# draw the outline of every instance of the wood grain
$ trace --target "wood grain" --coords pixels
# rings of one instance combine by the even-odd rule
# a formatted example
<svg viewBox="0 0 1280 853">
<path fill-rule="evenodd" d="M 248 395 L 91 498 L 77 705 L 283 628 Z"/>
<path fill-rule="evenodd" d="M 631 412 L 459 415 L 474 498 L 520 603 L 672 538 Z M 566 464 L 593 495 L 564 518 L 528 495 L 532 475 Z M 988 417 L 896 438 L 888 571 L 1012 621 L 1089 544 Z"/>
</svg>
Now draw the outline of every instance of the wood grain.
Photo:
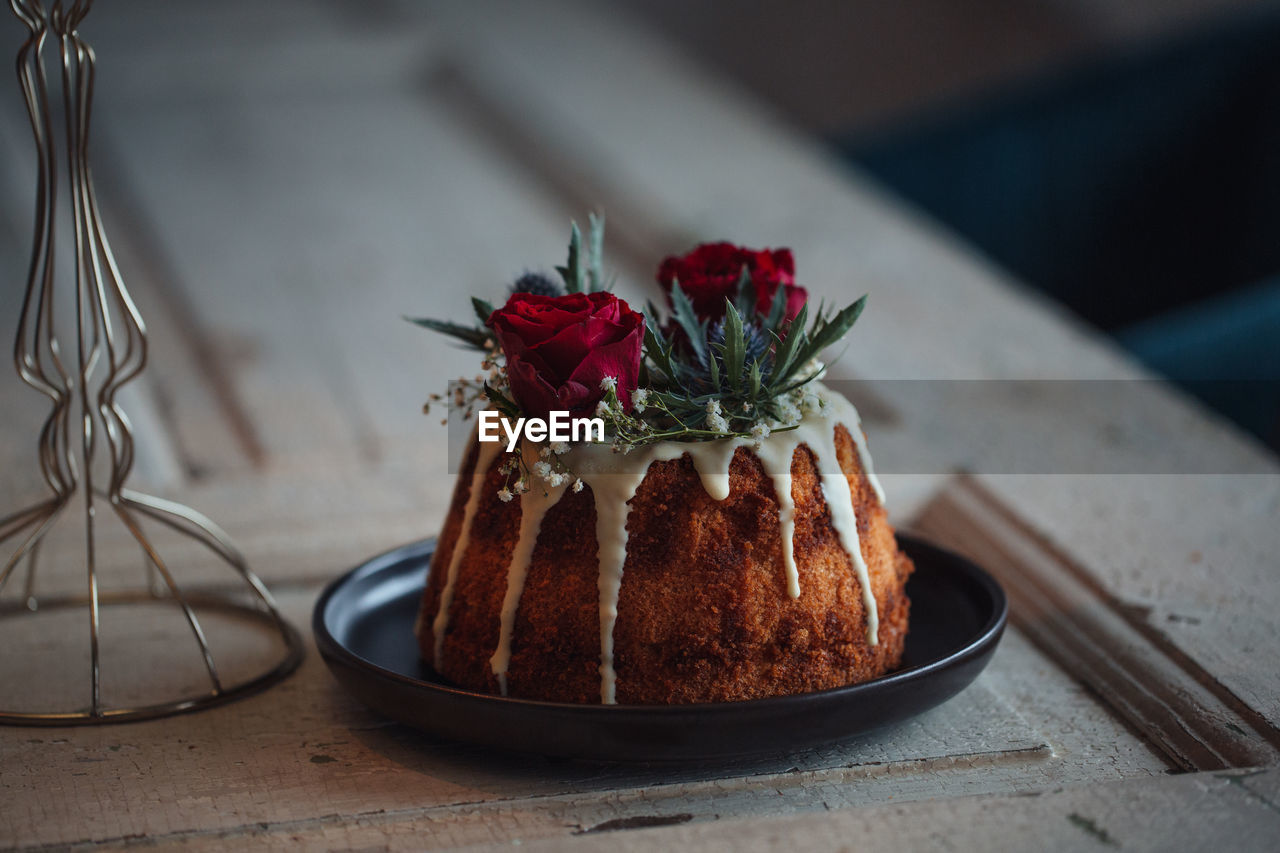
<svg viewBox="0 0 1280 853">
<path fill-rule="evenodd" d="M 613 766 L 505 755 L 439 741 L 381 720 L 343 692 L 313 653 L 298 675 L 266 694 L 195 715 L 136 725 L 49 731 L 9 728 L 0 731 L 0 760 L 4 767 L 4 800 L 11 817 L 0 831 L 0 845 L 122 840 L 130 836 L 185 836 L 250 826 L 383 812 L 393 815 L 439 811 L 442 815 L 500 805 L 550 814 L 588 800 L 614 801 L 626 815 L 630 789 L 647 791 L 646 800 L 700 811 L 755 810 L 784 791 L 794 807 L 814 807 L 816 791 L 860 780 L 894 778 L 897 797 L 929 780 L 953 776 L 964 787 L 1014 784 L 1024 768 L 1038 768 L 1051 758 L 1052 750 L 1010 706 L 979 683 L 941 711 L 929 713 L 893 729 L 831 748 L 757 763 L 682 768 Z M 280 597 L 290 619 L 304 625 L 315 592 L 284 592 Z M 157 665 L 174 670 L 168 648 L 154 647 L 132 664 L 143 674 Z M 850 784 L 846 797 L 869 794 Z"/>
<path fill-rule="evenodd" d="M 1047 654 L 1084 683 L 1185 770 L 1205 770 L 1273 765 L 1280 756 L 1280 732 L 1144 621 L 1136 619 L 1085 570 L 1039 536 L 973 478 L 962 476 L 925 508 L 913 525 L 916 529 L 974 558 L 994 572 L 1011 595 L 1011 619 Z"/>
</svg>

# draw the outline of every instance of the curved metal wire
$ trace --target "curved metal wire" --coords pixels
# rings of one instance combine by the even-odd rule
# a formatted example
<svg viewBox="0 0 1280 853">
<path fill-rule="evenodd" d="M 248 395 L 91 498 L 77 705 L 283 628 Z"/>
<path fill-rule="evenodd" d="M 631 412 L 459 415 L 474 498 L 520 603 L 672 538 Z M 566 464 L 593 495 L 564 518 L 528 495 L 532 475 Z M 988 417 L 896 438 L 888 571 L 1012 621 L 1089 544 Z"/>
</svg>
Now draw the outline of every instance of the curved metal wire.
<svg viewBox="0 0 1280 853">
<path fill-rule="evenodd" d="M 52 604 L 35 595 L 39 545 L 76 496 L 82 496 L 86 565 L 86 595 L 55 600 L 52 606 L 86 608 L 92 675 L 87 709 L 38 713 L 0 710 L 0 723 L 48 725 L 125 721 L 195 710 L 265 688 L 295 670 L 303 656 L 302 641 L 225 533 L 207 518 L 185 506 L 124 488 L 135 457 L 131 424 L 116 399 L 119 389 L 142 373 L 149 359 L 145 324 L 124 284 L 104 229 L 88 157 L 96 56 L 76 32 L 93 0 L 54 0 L 47 10 L 42 0 L 8 0 L 12 10 L 29 32 L 18 54 L 18 76 L 34 136 L 38 167 L 33 248 L 14 346 L 14 365 L 21 380 L 50 399 L 53 407 L 39 435 L 39 465 L 52 496 L 0 520 L 0 545 L 14 539 L 18 546 L 0 566 L 0 594 L 22 561 L 28 562 L 22 607 L 0 609 L 0 616 L 11 619 Z M 211 688 L 204 694 L 139 708 L 106 708 L 102 702 L 99 637 L 102 605 L 144 601 L 178 605 L 202 657 Z M 274 629 L 284 643 L 284 656 L 264 672 L 228 687 L 222 682 L 195 605 L 244 612 Z M 228 597 L 184 593 L 141 524 L 146 517 L 198 542 L 227 564 L 255 595 L 252 606 Z M 96 558 L 97 504 L 106 503 L 140 546 L 148 568 L 148 594 L 105 594 L 100 590 Z M 63 155 L 71 207 L 74 271 L 74 322 L 55 317 L 60 159 Z M 56 135 L 44 49 L 55 44 L 59 60 L 65 146 Z M 75 347 L 66 352 L 57 330 L 74 325 Z M 165 585 L 160 591 L 150 585 L 156 571 Z"/>
</svg>

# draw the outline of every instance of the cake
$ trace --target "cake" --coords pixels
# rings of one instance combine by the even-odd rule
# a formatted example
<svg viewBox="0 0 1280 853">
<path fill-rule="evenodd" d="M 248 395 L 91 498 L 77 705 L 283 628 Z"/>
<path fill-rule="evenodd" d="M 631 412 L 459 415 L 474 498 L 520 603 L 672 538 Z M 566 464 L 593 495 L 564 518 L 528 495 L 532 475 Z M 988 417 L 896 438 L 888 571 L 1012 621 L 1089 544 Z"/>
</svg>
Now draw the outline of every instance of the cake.
<svg viewBox="0 0 1280 853">
<path fill-rule="evenodd" d="M 483 421 L 466 454 L 432 560 L 416 630 L 421 657 L 445 680 L 468 689 L 513 697 L 571 703 L 666 704 L 734 701 L 815 691 L 867 681 L 891 671 L 901 660 L 910 610 L 904 587 L 913 567 L 896 543 L 855 408 L 816 379 L 825 367 L 808 359 L 789 374 L 787 358 L 814 351 L 849 329 L 862 304 L 805 329 L 804 290 L 794 285 L 790 256 L 709 243 L 714 251 L 734 250 L 731 287 L 742 310 L 729 301 L 721 317 L 689 298 L 708 247 L 664 263 L 659 279 L 672 295 L 674 320 L 664 328 L 655 317 L 628 316 L 621 300 L 589 290 L 597 274 L 577 267 L 573 250 L 564 273 L 569 293 L 537 293 L 527 275 L 504 309 L 475 306 L 483 324 L 472 331 L 436 321 L 419 321 L 487 349 L 491 374 L 471 402 L 516 420 L 558 403 L 575 416 L 599 415 L 611 432 L 608 441 L 556 442 L 511 434 L 512 441 L 481 441 Z M 751 330 L 782 329 L 753 347 Z"/>
</svg>

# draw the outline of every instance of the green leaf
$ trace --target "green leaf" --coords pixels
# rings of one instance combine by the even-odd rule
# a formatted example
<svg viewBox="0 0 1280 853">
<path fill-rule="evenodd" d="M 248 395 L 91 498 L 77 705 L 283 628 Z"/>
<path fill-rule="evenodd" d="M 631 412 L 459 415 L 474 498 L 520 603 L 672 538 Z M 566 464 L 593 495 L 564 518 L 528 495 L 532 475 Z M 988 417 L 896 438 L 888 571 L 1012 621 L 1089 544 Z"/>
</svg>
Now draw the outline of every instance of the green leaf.
<svg viewBox="0 0 1280 853">
<path fill-rule="evenodd" d="M 707 357 L 706 324 L 699 321 L 691 301 L 683 290 L 678 281 L 673 281 L 671 296 L 673 317 L 689 339 L 690 344 L 701 361 Z"/>
<path fill-rule="evenodd" d="M 501 413 L 512 419 L 519 419 L 523 414 L 516 403 L 511 399 L 507 397 L 498 390 L 486 382 L 484 387 L 486 396 Z"/>
<path fill-rule="evenodd" d="M 472 296 L 471 301 L 475 313 L 481 325 L 487 325 L 488 321 L 494 310 L 493 306 L 487 301 Z"/>
<path fill-rule="evenodd" d="M 800 365 L 819 355 L 826 349 L 844 337 L 856 322 L 865 307 L 866 295 L 841 311 L 828 321 L 816 322 L 805 351 L 796 358 Z"/>
<path fill-rule="evenodd" d="M 746 348 L 746 344 L 741 316 L 732 303 L 726 297 L 726 310 L 724 328 L 724 343 L 723 347 L 724 367 L 730 387 L 735 390 L 741 390 Z"/>
<path fill-rule="evenodd" d="M 757 400 L 760 394 L 762 381 L 762 372 L 760 364 L 758 360 L 753 360 L 749 368 L 748 383 L 748 393 L 751 400 Z"/>
<path fill-rule="evenodd" d="M 645 355 L 663 375 L 667 380 L 676 381 L 676 370 L 671 362 L 670 347 L 661 336 L 661 332 L 646 323 L 644 338 L 645 344 Z"/>
<path fill-rule="evenodd" d="M 744 263 L 739 277 L 736 289 L 736 306 L 741 316 L 749 318 L 754 317 L 758 294 L 748 266 Z"/>
<path fill-rule="evenodd" d="M 783 338 L 775 353 L 774 372 L 771 383 L 785 383 L 794 369 L 793 365 L 797 353 L 802 347 L 807 338 L 804 327 L 808 317 L 808 304 L 802 306 L 798 314 L 791 322 L 785 338 Z"/>
<path fill-rule="evenodd" d="M 606 289 L 602 272 L 603 262 L 603 247 L 605 223 L 604 214 L 598 216 L 592 212 L 589 216 L 589 231 L 587 264 L 589 283 L 589 290 L 593 292 Z"/>
<path fill-rule="evenodd" d="M 486 349 L 486 343 L 491 337 L 489 331 L 483 328 L 465 326 L 447 321 L 436 320 L 429 318 L 417 318 L 405 317 L 406 320 L 420 326 L 457 339 L 471 347 L 482 351 Z"/>
<path fill-rule="evenodd" d="M 780 327 L 785 318 L 787 299 L 786 288 L 780 284 L 775 292 L 768 314 L 765 321 L 764 329 L 776 329 Z"/>
<path fill-rule="evenodd" d="M 580 263 L 582 243 L 581 233 L 575 221 L 571 225 L 571 237 L 566 265 L 556 268 L 564 281 L 567 293 L 578 293 L 585 291 L 583 271 Z"/>
</svg>

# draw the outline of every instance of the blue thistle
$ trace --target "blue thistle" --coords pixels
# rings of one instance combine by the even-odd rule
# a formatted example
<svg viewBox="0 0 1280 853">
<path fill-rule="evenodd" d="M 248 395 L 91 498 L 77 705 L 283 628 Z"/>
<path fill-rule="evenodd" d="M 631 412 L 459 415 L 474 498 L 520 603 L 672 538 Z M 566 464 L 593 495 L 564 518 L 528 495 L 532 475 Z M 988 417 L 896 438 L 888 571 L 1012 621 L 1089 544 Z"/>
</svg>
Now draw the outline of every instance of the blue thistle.
<svg viewBox="0 0 1280 853">
<path fill-rule="evenodd" d="M 557 297 L 565 295 L 563 287 L 545 275 L 537 272 L 525 272 L 512 284 L 510 289 L 511 293 L 528 293 L 551 297 Z"/>
</svg>

